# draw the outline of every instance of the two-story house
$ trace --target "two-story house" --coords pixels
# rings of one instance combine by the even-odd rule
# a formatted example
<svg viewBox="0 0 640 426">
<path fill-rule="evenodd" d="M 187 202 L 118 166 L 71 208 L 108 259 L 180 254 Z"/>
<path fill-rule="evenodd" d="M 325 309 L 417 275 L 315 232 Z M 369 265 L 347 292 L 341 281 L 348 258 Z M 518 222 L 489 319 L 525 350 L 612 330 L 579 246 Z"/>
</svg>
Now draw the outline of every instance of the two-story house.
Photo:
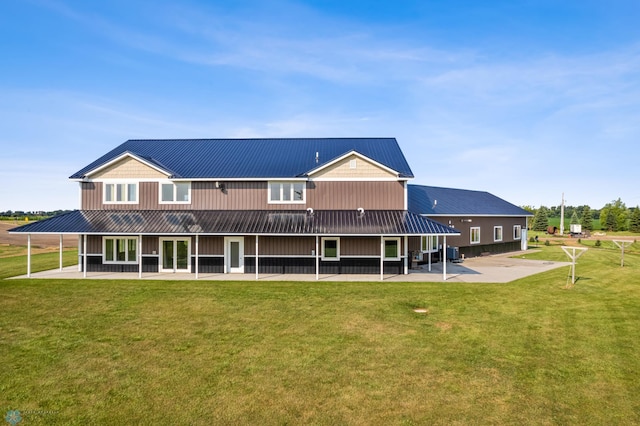
<svg viewBox="0 0 640 426">
<path fill-rule="evenodd" d="M 460 234 L 454 227 L 446 226 L 408 210 L 408 183 L 413 174 L 395 138 L 319 138 L 313 139 L 211 139 L 189 140 L 129 140 L 70 176 L 79 185 L 80 210 L 12 230 L 27 234 L 79 234 L 79 267 L 84 273 L 94 271 L 152 273 L 210 273 L 272 273 L 337 274 L 407 274 L 411 253 L 438 249 L 424 246 L 425 238 L 444 237 Z"/>
</svg>

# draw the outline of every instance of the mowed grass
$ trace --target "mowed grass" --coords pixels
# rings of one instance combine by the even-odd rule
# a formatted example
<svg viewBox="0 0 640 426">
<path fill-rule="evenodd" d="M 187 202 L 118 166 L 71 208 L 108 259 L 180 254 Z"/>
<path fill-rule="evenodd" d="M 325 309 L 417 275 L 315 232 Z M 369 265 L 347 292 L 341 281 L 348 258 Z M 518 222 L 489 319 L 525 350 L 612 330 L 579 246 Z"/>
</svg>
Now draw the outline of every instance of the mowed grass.
<svg viewBox="0 0 640 426">
<path fill-rule="evenodd" d="M 26 254 L 27 250 L 26 246 L 0 245 L 0 279 L 23 275 L 26 275 L 27 269 L 27 258 Z M 42 249 L 38 248 L 32 250 L 32 261 L 32 272 L 37 272 L 47 270 L 55 269 L 59 267 L 59 252 L 57 248 L 46 248 Z M 63 253 L 63 266 L 70 266 L 78 263 L 78 255 L 77 249 L 64 248 Z"/>
<path fill-rule="evenodd" d="M 186 281 L 0 280 L 0 360 L 0 410 L 21 409 L 25 424 L 454 424 L 640 424 L 640 253 L 625 255 L 625 268 L 619 265 L 619 251 L 591 249 L 578 261 L 576 286 L 565 290 L 568 267 L 505 284 L 421 283 L 223 282 Z M 531 256 L 566 259 L 558 246 L 551 246 Z M 414 307 L 427 309 L 425 314 L 414 313 Z"/>
</svg>

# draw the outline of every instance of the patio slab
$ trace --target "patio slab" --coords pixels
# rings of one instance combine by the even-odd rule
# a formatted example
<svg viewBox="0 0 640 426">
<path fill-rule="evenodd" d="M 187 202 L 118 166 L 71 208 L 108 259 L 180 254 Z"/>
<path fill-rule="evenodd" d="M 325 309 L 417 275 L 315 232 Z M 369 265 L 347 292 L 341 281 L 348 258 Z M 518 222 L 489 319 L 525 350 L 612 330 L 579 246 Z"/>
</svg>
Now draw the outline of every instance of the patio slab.
<svg viewBox="0 0 640 426">
<path fill-rule="evenodd" d="M 512 252 L 505 254 L 486 256 L 466 259 L 463 263 L 447 263 L 447 282 L 486 283 L 504 283 L 561 267 L 570 265 L 570 262 L 557 262 L 521 259 L 513 256 L 524 253 Z M 409 275 L 384 275 L 384 281 L 391 282 L 436 282 L 443 281 L 442 263 L 434 263 L 430 272 L 426 264 L 417 269 L 411 269 Z M 83 273 L 78 271 L 78 265 L 63 268 L 30 274 L 32 279 L 83 279 Z M 321 274 L 318 281 L 380 281 L 380 274 Z M 198 281 L 256 281 L 255 274 L 210 274 L 200 273 Z M 260 274 L 258 281 L 316 281 L 315 274 Z M 142 279 L 149 280 L 195 280 L 195 273 L 142 273 Z M 88 272 L 86 279 L 133 280 L 140 279 L 138 273 L 124 273 Z M 26 279 L 26 275 L 13 278 Z"/>
</svg>

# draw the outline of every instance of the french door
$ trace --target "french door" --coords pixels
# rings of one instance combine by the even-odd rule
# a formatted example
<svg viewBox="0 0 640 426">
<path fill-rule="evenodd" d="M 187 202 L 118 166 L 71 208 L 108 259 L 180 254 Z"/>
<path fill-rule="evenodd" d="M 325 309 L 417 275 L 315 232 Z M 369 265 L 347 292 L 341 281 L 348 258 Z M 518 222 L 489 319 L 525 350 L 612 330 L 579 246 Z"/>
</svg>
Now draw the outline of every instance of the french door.
<svg viewBox="0 0 640 426">
<path fill-rule="evenodd" d="M 190 239 L 186 238 L 170 239 L 160 239 L 161 249 L 161 272 L 191 272 L 190 251 Z"/>
</svg>

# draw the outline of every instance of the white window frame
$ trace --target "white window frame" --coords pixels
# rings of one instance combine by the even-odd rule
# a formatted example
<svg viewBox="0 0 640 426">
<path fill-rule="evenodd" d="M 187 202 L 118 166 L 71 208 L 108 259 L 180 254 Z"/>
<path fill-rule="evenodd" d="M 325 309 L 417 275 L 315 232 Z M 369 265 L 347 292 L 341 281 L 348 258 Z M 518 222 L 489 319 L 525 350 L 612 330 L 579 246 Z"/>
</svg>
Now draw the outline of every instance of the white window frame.
<svg viewBox="0 0 640 426">
<path fill-rule="evenodd" d="M 102 252 L 103 264 L 138 264 L 139 252 L 138 237 L 130 236 L 103 236 L 102 247 Z M 124 240 L 126 249 L 125 252 L 125 261 L 117 260 L 117 241 Z M 112 248 L 113 260 L 107 260 L 107 240 L 113 240 L 114 242 Z M 135 245 L 135 254 L 131 260 L 129 257 L 129 241 L 134 241 Z"/>
<path fill-rule="evenodd" d="M 522 236 L 522 225 L 514 225 L 513 228 L 513 239 L 516 240 L 521 240 Z"/>
<path fill-rule="evenodd" d="M 105 181 L 102 183 L 103 187 L 103 204 L 139 204 L 139 182 L 135 181 Z M 129 189 L 130 185 L 135 185 L 135 201 L 128 201 L 129 195 Z M 117 186 L 123 185 L 123 195 L 124 201 L 117 201 Z M 113 186 L 113 192 L 114 200 L 107 200 L 108 190 L 108 186 Z"/>
<path fill-rule="evenodd" d="M 499 242 L 503 241 L 503 226 L 494 226 L 493 236 L 494 238 L 494 242 Z M 498 236 L 496 233 L 498 231 L 499 231 L 499 239 Z"/>
<path fill-rule="evenodd" d="M 306 204 L 306 181 L 268 181 L 268 192 L 267 196 L 268 204 Z M 302 200 L 295 200 L 295 185 L 302 185 Z M 278 199 L 274 200 L 272 198 L 272 185 L 278 185 Z M 289 195 L 290 200 L 284 200 L 284 187 L 286 184 L 290 184 Z"/>
<path fill-rule="evenodd" d="M 169 181 L 160 181 L 158 187 L 158 196 L 159 204 L 191 204 L 192 194 L 192 186 L 191 182 L 177 181 L 179 182 Z M 177 189 L 179 184 L 184 184 L 188 185 L 188 201 L 176 201 L 177 197 Z M 171 201 L 163 201 L 163 185 L 169 185 L 170 183 L 173 187 L 173 196 Z"/>
<path fill-rule="evenodd" d="M 391 261 L 396 261 L 401 260 L 401 238 L 397 237 L 388 237 L 384 238 L 384 260 Z M 395 257 L 388 257 L 386 253 L 386 245 L 387 241 L 395 241 L 397 245 L 397 256 Z"/>
<path fill-rule="evenodd" d="M 422 235 L 421 238 L 421 252 L 425 253 L 432 252 L 437 252 L 438 250 L 438 237 L 433 235 Z M 431 242 L 431 246 L 429 249 L 429 243 L 428 245 L 429 239 Z"/>
<path fill-rule="evenodd" d="M 340 237 L 322 237 L 321 240 L 321 259 L 324 261 L 339 261 L 340 259 Z M 326 257 L 325 254 L 325 245 L 326 241 L 336 241 L 336 257 Z"/>
<path fill-rule="evenodd" d="M 480 244 L 481 240 L 481 231 L 480 227 L 470 227 L 470 244 Z M 478 240 L 474 241 L 473 235 L 474 237 L 474 230 L 477 230 L 477 239 Z"/>
</svg>

